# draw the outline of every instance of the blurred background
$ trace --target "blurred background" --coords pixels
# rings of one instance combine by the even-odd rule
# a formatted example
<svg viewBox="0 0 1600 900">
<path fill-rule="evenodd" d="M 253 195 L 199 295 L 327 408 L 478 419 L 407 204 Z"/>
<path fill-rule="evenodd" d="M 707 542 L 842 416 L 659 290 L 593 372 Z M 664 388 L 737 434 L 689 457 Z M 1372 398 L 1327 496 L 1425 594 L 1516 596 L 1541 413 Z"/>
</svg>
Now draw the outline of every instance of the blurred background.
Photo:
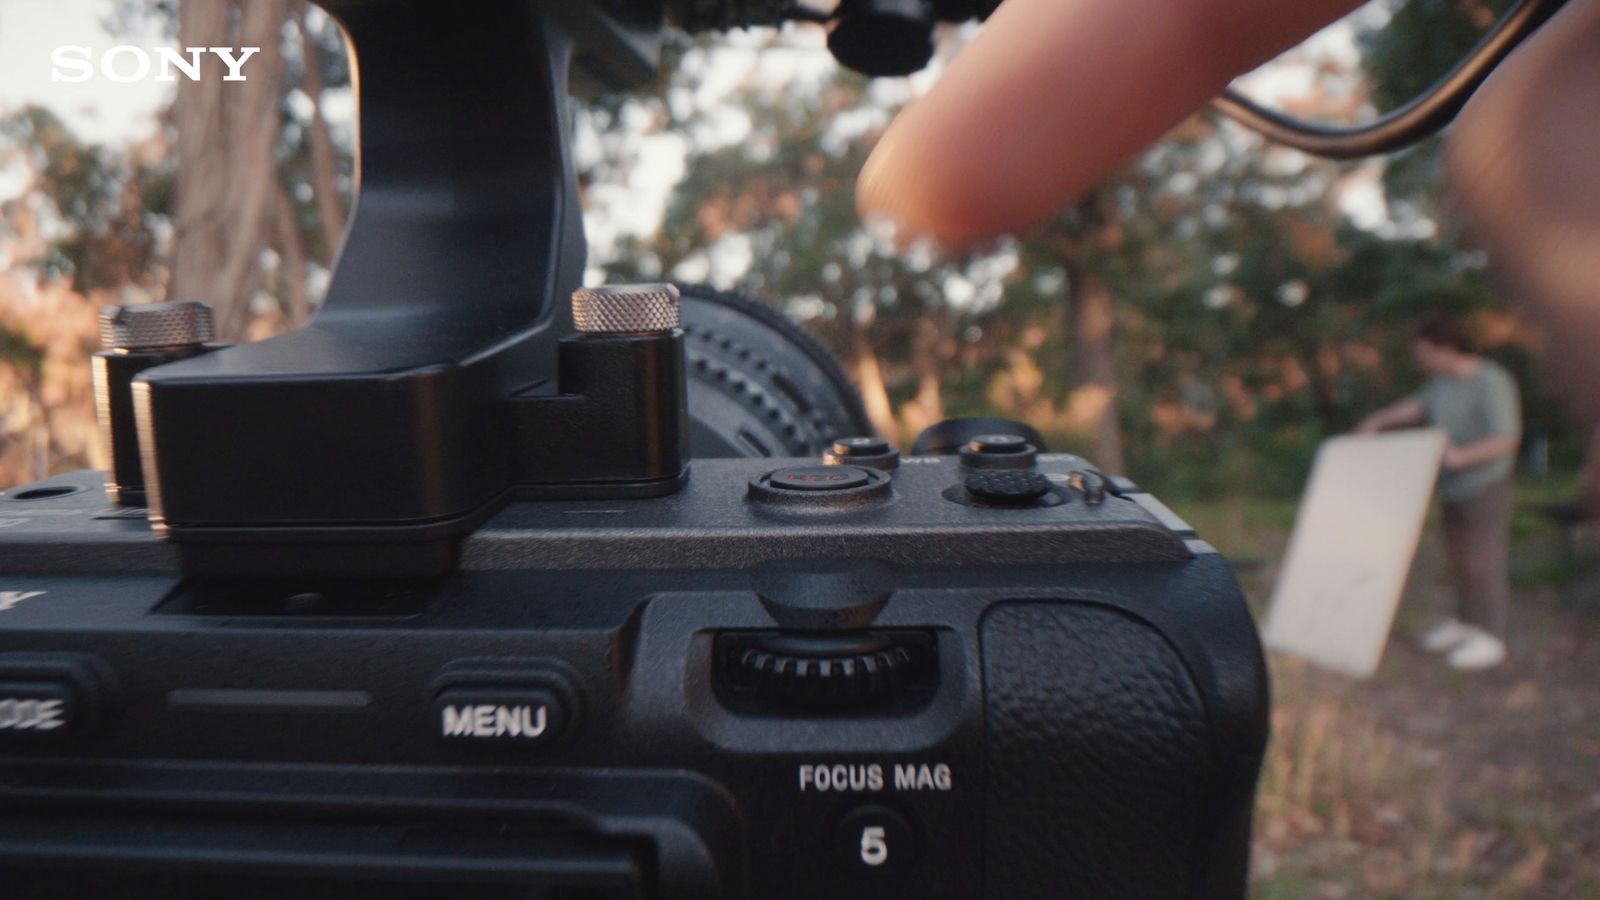
<svg viewBox="0 0 1600 900">
<path fill-rule="evenodd" d="M 1079 452 L 1155 491 L 1233 558 L 1254 604 L 1265 602 L 1318 443 L 1422 383 L 1406 351 L 1413 328 L 1429 312 L 1459 313 L 1522 385 L 1526 417 L 1514 531 L 1512 663 L 1489 674 L 1456 674 L 1425 658 L 1408 638 L 1447 603 L 1448 583 L 1437 539 L 1425 536 L 1390 650 L 1376 680 L 1358 683 L 1275 658 L 1275 725 L 1257 822 L 1256 887 L 1260 897 L 1600 897 L 1600 599 L 1582 486 L 1600 484 L 1600 457 L 1540 385 L 1536 340 L 1492 281 L 1487 259 L 1457 232 L 1440 184 L 1437 140 L 1392 158 L 1337 165 L 1272 145 L 1209 114 L 1197 115 L 1044 228 L 953 259 L 922 248 L 899 254 L 855 217 L 854 176 L 895 111 L 927 89 L 974 28 L 948 28 L 933 66 L 913 78 L 870 81 L 835 65 L 818 27 L 797 26 L 696 39 L 672 35 L 659 83 L 632 95 L 584 99 L 574 107 L 593 282 L 674 279 L 748 291 L 811 329 L 844 359 L 880 432 L 904 441 L 944 417 L 990 414 L 1029 421 L 1058 449 Z M 199 298 L 215 306 L 223 340 L 254 340 L 298 326 L 317 310 L 354 198 L 354 104 L 340 31 L 316 6 L 291 0 L 0 0 L 0 488 L 76 468 L 101 467 L 87 358 L 97 347 L 95 315 L 101 304 Z M 1246 93 L 1303 117 L 1348 122 L 1406 102 L 1465 52 L 1506 4 L 1473 0 L 1378 0 L 1239 82 Z M 49 50 L 62 46 L 261 46 L 244 82 L 52 82 Z"/>
</svg>

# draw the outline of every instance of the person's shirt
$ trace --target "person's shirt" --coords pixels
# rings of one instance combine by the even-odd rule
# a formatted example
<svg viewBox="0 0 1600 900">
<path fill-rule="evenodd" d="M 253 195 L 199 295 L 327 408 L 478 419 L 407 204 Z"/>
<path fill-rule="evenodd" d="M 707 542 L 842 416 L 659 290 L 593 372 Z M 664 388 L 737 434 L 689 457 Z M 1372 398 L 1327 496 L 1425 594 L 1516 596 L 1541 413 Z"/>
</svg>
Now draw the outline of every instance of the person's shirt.
<svg viewBox="0 0 1600 900">
<path fill-rule="evenodd" d="M 1463 447 L 1490 436 L 1521 436 L 1520 402 L 1515 382 L 1502 366 L 1484 358 L 1473 372 L 1465 376 L 1439 375 L 1433 376 L 1415 397 L 1425 410 L 1428 423 L 1445 431 L 1452 446 Z M 1515 455 L 1508 455 L 1467 469 L 1441 472 L 1438 483 L 1441 498 L 1451 501 L 1466 500 L 1511 474 Z"/>
</svg>

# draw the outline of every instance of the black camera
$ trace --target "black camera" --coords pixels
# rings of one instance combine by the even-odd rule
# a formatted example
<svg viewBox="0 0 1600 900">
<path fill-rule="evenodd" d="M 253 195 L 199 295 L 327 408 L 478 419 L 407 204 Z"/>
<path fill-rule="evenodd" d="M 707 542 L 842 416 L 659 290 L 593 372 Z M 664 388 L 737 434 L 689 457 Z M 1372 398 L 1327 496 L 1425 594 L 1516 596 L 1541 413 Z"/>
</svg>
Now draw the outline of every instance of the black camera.
<svg viewBox="0 0 1600 900">
<path fill-rule="evenodd" d="M 362 896 L 563 898 L 1238 897 L 1245 892 L 1251 811 L 1266 732 L 1266 675 L 1253 623 L 1225 561 L 1155 498 L 1009 423 L 955 420 L 929 430 L 905 456 L 874 436 L 838 363 L 787 320 L 734 295 L 670 284 L 580 289 L 584 249 L 566 140 L 568 75 L 608 85 L 649 74 L 663 10 L 649 6 L 485 1 L 470 12 L 435 2 L 325 2 L 347 30 L 360 73 L 362 195 L 326 303 L 306 329 L 254 345 L 217 346 L 198 303 L 110 309 L 93 368 L 113 470 L 60 476 L 0 494 L 0 896 Z M 700 26 L 774 20 L 783 12 L 723 3 L 667 11 Z"/>
</svg>

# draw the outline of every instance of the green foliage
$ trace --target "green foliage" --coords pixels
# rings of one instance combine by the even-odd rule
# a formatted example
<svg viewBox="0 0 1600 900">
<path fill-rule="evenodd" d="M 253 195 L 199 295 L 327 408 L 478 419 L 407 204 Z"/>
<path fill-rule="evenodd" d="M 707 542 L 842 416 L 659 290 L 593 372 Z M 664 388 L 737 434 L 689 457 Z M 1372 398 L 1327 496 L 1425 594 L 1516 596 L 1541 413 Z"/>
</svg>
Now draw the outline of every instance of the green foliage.
<svg viewBox="0 0 1600 900">
<path fill-rule="evenodd" d="M 1437 147 L 1421 147 L 1380 177 L 1392 221 L 1373 231 L 1354 226 L 1339 204 L 1341 193 L 1380 175 L 1356 164 L 1331 164 L 1270 146 L 1222 122 L 1195 120 L 1043 229 L 984 254 L 950 260 L 897 254 L 862 231 L 854 205 L 854 180 L 877 134 L 870 126 L 840 141 L 830 124 L 854 116 L 886 122 L 895 109 L 877 102 L 868 83 L 842 72 L 815 93 L 745 94 L 741 106 L 752 122 L 748 140 L 695 153 L 658 236 L 607 266 L 617 278 L 669 272 L 730 235 L 749 242 L 752 261 L 741 282 L 801 316 L 841 355 L 850 356 L 860 336 L 871 342 L 893 403 L 911 401 L 934 370 L 946 415 L 999 415 L 1030 419 L 1058 449 L 1090 451 L 1068 413 L 1076 360 L 1068 327 L 1072 272 L 1090 272 L 1109 283 L 1117 302 L 1118 417 L 1124 427 L 1130 475 L 1170 497 L 1201 499 L 1243 491 L 1272 497 L 1298 494 L 1321 440 L 1352 427 L 1367 411 L 1415 389 L 1421 379 L 1409 357 L 1410 333 L 1420 319 L 1439 310 L 1479 318 L 1504 307 L 1476 257 L 1432 221 Z M 1373 66 L 1400 92 L 1428 62 L 1411 42 L 1457 11 L 1456 3 L 1422 3 L 1397 15 L 1397 31 L 1367 37 Z M 1554 409 L 1540 394 L 1523 352 L 1505 345 L 1494 352 L 1527 386 L 1529 431 L 1561 432 Z M 690 135 L 695 122 L 662 114 L 664 129 Z M 1446 30 L 1451 54 L 1473 39 L 1464 29 Z M 1032 400 L 1015 399 L 1030 380 Z"/>
<path fill-rule="evenodd" d="M 1476 43 L 1487 33 L 1493 21 L 1511 5 L 1509 0 L 1404 0 L 1394 7 L 1390 20 L 1383 27 L 1361 35 L 1364 66 L 1373 85 L 1373 100 L 1380 110 L 1396 108 L 1425 93 L 1430 86 L 1462 60 Z"/>
<path fill-rule="evenodd" d="M 136 168 L 125 153 L 103 146 L 81 142 L 52 111 L 31 104 L 0 121 L 0 137 L 28 157 L 27 161 L 35 176 L 33 191 L 53 208 L 51 216 L 67 225 L 62 236 L 50 242 L 44 254 L 30 262 L 41 280 L 59 277 L 71 279 L 78 292 L 148 282 L 156 253 L 150 220 L 156 213 L 134 188 L 151 174 Z"/>
<path fill-rule="evenodd" d="M 1372 101 L 1379 110 L 1393 110 L 1423 95 L 1462 60 L 1491 28 L 1493 22 L 1511 5 L 1510 0 L 1400 0 L 1387 24 L 1359 36 L 1364 68 L 1372 86 Z M 1391 158 L 1385 167 L 1384 182 L 1391 205 L 1402 218 L 1419 216 L 1442 217 L 1437 200 L 1441 175 L 1441 139 L 1432 138 Z"/>
<path fill-rule="evenodd" d="M 24 335 L 0 323 L 0 363 L 9 366 L 33 379 L 37 379 L 43 365 L 44 357 L 43 351 L 35 345 Z"/>
</svg>

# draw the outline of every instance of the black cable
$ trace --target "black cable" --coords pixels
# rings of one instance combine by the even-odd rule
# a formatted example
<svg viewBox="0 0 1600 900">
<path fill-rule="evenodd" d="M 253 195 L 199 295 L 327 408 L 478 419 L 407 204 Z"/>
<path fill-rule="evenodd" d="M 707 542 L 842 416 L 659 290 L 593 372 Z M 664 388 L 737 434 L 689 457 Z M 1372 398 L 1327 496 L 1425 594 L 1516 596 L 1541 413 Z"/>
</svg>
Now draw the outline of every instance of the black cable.
<svg viewBox="0 0 1600 900">
<path fill-rule="evenodd" d="M 1217 111 L 1269 139 L 1312 154 L 1341 160 L 1391 152 L 1433 135 L 1449 124 L 1474 92 L 1508 54 L 1564 4 L 1566 0 L 1519 0 L 1461 62 L 1419 97 L 1369 123 L 1352 126 L 1333 126 L 1302 121 L 1263 107 L 1230 88 L 1211 103 Z"/>
</svg>

